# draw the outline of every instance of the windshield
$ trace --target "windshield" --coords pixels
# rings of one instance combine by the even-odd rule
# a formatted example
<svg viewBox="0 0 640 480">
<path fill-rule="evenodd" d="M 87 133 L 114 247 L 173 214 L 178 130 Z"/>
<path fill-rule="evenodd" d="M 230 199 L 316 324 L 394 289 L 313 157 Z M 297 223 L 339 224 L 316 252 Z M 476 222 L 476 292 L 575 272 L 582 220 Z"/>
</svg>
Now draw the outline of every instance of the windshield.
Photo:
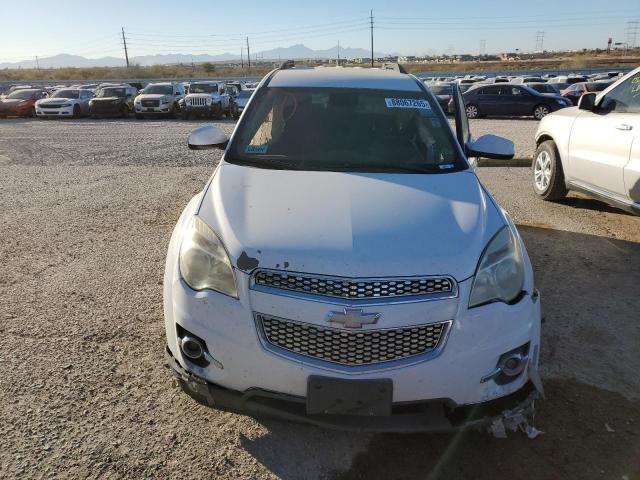
<svg viewBox="0 0 640 480">
<path fill-rule="evenodd" d="M 189 90 L 190 93 L 201 93 L 199 94 L 206 93 L 214 93 L 218 91 L 218 85 L 216 84 L 191 84 Z"/>
<path fill-rule="evenodd" d="M 75 99 L 79 98 L 79 90 L 58 90 L 53 94 L 51 98 L 58 98 Z"/>
<path fill-rule="evenodd" d="M 467 91 L 473 87 L 477 86 L 479 84 L 460 84 L 459 87 L 460 91 L 463 93 Z"/>
<path fill-rule="evenodd" d="M 16 90 L 10 94 L 5 98 L 10 99 L 20 99 L 25 100 L 30 99 L 35 95 L 36 91 L 34 90 Z"/>
<path fill-rule="evenodd" d="M 232 163 L 275 169 L 365 172 L 423 173 L 443 173 L 465 169 L 467 164 L 460 158 L 448 122 L 439 116 L 424 92 L 391 91 L 385 90 L 334 88 L 272 88 L 257 93 L 252 107 L 238 129 L 226 160 Z"/>
<path fill-rule="evenodd" d="M 125 97 L 126 95 L 126 89 L 124 88 L 104 88 L 99 91 L 98 97 Z"/>
<path fill-rule="evenodd" d="M 430 89 L 434 95 L 452 95 L 452 86 L 450 85 L 431 85 Z"/>
<path fill-rule="evenodd" d="M 142 94 L 152 94 L 173 95 L 173 86 L 169 85 L 149 85 L 142 90 Z"/>
<path fill-rule="evenodd" d="M 602 91 L 612 84 L 609 82 L 595 82 L 593 83 L 587 83 L 586 85 L 587 91 L 592 92 L 598 92 Z"/>
<path fill-rule="evenodd" d="M 252 96 L 253 92 L 253 91 L 248 90 L 244 90 L 239 92 L 238 97 L 240 99 L 246 98 L 250 98 Z"/>
</svg>

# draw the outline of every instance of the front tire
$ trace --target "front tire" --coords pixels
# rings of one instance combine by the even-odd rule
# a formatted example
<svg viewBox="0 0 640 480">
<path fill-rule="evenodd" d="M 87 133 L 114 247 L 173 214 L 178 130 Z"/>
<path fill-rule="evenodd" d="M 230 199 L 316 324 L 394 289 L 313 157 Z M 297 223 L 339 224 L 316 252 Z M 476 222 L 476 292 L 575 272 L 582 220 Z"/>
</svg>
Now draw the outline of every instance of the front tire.
<svg viewBox="0 0 640 480">
<path fill-rule="evenodd" d="M 540 120 L 546 116 L 551 112 L 550 108 L 547 105 L 541 104 L 535 107 L 533 111 L 533 116 L 536 120 Z"/>
<path fill-rule="evenodd" d="M 73 109 L 73 118 L 76 119 L 80 118 L 81 114 L 81 110 L 79 105 L 75 105 Z"/>
<path fill-rule="evenodd" d="M 123 106 L 121 113 L 121 117 L 124 118 L 128 118 L 129 116 L 129 109 L 127 105 Z"/>
<path fill-rule="evenodd" d="M 474 104 L 470 104 L 465 107 L 465 111 L 468 119 L 475 119 L 479 117 L 480 115 L 478 107 Z"/>
<path fill-rule="evenodd" d="M 548 140 L 541 143 L 536 150 L 532 164 L 533 187 L 536 194 L 545 201 L 555 201 L 563 199 L 566 195 L 568 191 L 566 187 L 562 164 L 555 144 L 552 140 Z"/>
</svg>

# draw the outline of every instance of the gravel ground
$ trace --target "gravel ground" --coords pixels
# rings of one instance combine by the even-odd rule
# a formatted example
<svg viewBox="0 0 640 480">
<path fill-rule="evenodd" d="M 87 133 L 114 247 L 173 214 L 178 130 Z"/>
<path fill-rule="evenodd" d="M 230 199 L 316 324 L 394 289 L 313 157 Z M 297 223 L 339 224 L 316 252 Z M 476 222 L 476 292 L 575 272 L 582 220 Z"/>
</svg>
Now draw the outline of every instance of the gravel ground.
<svg viewBox="0 0 640 480">
<path fill-rule="evenodd" d="M 518 224 L 528 246 L 542 295 L 544 314 L 542 363 L 548 399 L 540 404 L 536 425 L 546 433 L 532 442 L 523 435 L 511 435 L 507 441 L 476 433 L 460 435 L 377 435 L 336 432 L 271 420 L 256 419 L 203 408 L 177 389 L 163 361 L 164 332 L 161 303 L 163 262 L 171 230 L 187 200 L 203 186 L 220 156 L 217 152 L 191 152 L 184 146 L 187 133 L 202 122 L 113 120 L 45 121 L 9 120 L 0 122 L 0 272 L 0 478 L 410 478 L 585 478 L 640 479 L 640 334 L 638 288 L 640 281 L 640 219 L 575 194 L 559 205 L 540 202 L 531 195 L 527 168 L 482 168 L 478 174 Z M 514 139 L 519 153 L 531 148 L 536 122 L 525 120 L 481 120 L 471 123 L 475 135 L 491 132 Z M 225 121 L 217 123 L 230 132 L 234 123 Z"/>
</svg>

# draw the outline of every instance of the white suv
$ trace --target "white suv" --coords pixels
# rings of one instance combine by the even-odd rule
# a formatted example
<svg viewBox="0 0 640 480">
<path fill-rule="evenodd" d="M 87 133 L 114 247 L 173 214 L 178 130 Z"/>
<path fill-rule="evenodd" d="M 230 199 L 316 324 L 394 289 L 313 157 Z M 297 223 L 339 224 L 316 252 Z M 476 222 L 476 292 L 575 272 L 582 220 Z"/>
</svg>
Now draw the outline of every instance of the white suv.
<svg viewBox="0 0 640 480">
<path fill-rule="evenodd" d="M 214 126 L 193 130 L 189 140 L 191 149 L 224 148 L 224 156 L 204 189 L 189 202 L 173 232 L 168 251 L 164 281 L 164 307 L 168 362 L 184 390 L 200 402 L 217 408 L 279 416 L 336 428 L 414 431 L 443 430 L 502 421 L 505 415 L 526 419 L 539 386 L 537 371 L 540 337 L 540 301 L 526 249 L 512 221 L 480 182 L 466 156 L 513 157 L 513 143 L 490 135 L 471 141 L 460 92 L 456 88 L 457 124 L 455 136 L 434 97 L 417 77 L 388 70 L 339 68 L 305 69 L 286 68 L 273 71 L 261 82 L 230 140 Z"/>
<path fill-rule="evenodd" d="M 180 82 L 166 82 L 164 83 L 152 83 L 146 86 L 135 99 L 134 104 L 136 118 L 141 119 L 147 116 L 165 116 L 174 117 L 180 112 L 179 102 L 184 96 L 184 88 Z"/>
<path fill-rule="evenodd" d="M 534 191 L 545 200 L 558 200 L 564 198 L 569 190 L 579 191 L 613 205 L 640 215 L 640 68 L 637 68 L 600 93 L 587 93 L 582 96 L 577 107 L 564 109 L 546 117 L 540 123 L 536 136 L 537 151 L 534 156 L 532 171 Z"/>
<path fill-rule="evenodd" d="M 221 82 L 204 81 L 191 83 L 189 87 L 189 93 L 181 104 L 181 108 L 185 119 L 189 119 L 192 116 L 203 116 L 219 118 L 225 113 L 229 119 L 237 112 L 237 105 L 232 101 L 225 84 Z"/>
</svg>

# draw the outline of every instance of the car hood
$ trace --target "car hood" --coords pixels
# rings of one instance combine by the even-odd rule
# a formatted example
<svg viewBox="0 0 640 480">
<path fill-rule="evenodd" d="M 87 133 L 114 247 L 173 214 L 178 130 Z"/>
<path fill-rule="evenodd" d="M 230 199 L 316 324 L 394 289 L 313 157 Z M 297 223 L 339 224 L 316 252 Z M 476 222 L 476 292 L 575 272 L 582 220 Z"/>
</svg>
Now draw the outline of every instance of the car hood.
<svg viewBox="0 0 640 480">
<path fill-rule="evenodd" d="M 96 102 L 104 102 L 119 101 L 123 101 L 124 99 L 124 97 L 95 97 L 90 100 L 92 100 Z"/>
<path fill-rule="evenodd" d="M 14 106 L 20 104 L 24 102 L 29 102 L 29 100 L 17 99 L 4 99 L 0 101 L 0 105 L 9 106 Z"/>
<path fill-rule="evenodd" d="M 167 99 L 171 97 L 170 95 L 166 94 L 139 94 L 136 99 L 143 100 L 156 100 Z"/>
<path fill-rule="evenodd" d="M 77 99 L 66 98 L 60 97 L 54 97 L 56 98 L 51 98 L 39 100 L 38 103 L 39 105 L 56 104 L 68 103 L 72 103 L 77 101 Z"/>
<path fill-rule="evenodd" d="M 501 216 L 472 171 L 443 174 L 401 174 L 313 172 L 261 169 L 223 163 L 217 171 L 200 207 L 199 214 L 218 234 L 227 248 L 233 264 L 245 272 L 257 267 L 350 277 L 410 276 L 447 274 L 461 281 L 473 275 L 480 255 L 489 240 L 504 223 Z"/>
</svg>

